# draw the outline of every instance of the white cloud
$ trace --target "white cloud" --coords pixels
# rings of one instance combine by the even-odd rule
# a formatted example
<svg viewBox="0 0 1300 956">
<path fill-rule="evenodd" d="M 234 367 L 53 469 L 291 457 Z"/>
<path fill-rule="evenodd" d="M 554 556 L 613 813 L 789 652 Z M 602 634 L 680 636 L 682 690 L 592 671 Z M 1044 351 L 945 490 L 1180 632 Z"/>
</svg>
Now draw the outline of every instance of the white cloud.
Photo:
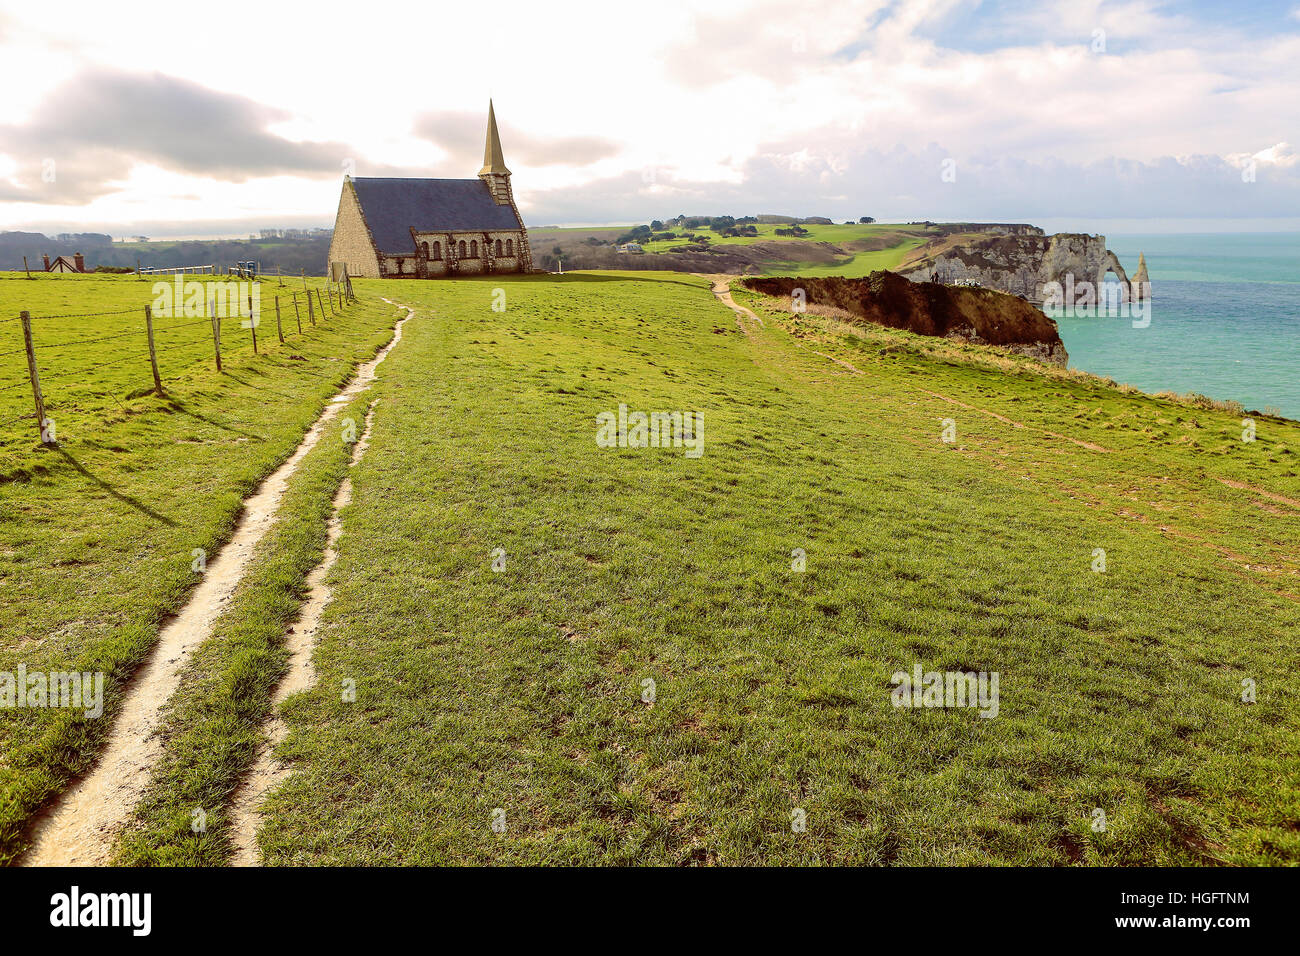
<svg viewBox="0 0 1300 956">
<path fill-rule="evenodd" d="M 212 220 L 233 204 L 267 217 L 315 215 L 322 225 L 333 221 L 342 159 L 354 158 L 361 174 L 474 175 L 487 97 L 493 95 L 520 202 L 544 217 L 608 221 L 696 210 L 690 203 L 732 202 L 736 213 L 775 203 L 822 202 L 935 219 L 966 216 L 971 208 L 1034 210 L 1053 196 L 1071 197 L 1082 179 L 1098 187 L 1090 199 L 1099 216 L 1127 216 L 1167 188 L 1206 190 L 1186 200 L 1207 207 L 1222 203 L 1212 178 L 1187 178 L 1217 161 L 1226 170 L 1246 155 L 1272 170 L 1291 169 L 1300 79 L 1300 35 L 1284 29 L 1247 36 L 1225 19 L 1210 25 L 1156 3 L 1060 0 L 1002 8 L 969 0 L 720 0 L 705 7 L 681 0 L 633 6 L 587 0 L 562 6 L 501 2 L 496 27 L 487 28 L 480 8 L 423 5 L 360 16 L 355 4 L 320 3 L 309 17 L 270 4 L 259 10 L 256 29 L 201 9 L 147 0 L 129 17 L 101 4 L 65 4 L 56 24 L 41 9 L 15 10 L 0 24 L 0 84 L 31 93 L 0 102 L 0 228 L 79 214 L 99 222 L 136 209 L 134 218 Z M 137 73 L 146 66 L 208 108 L 242 105 L 222 123 L 189 109 L 174 123 L 137 105 L 114 121 L 125 135 L 109 136 L 78 104 L 98 91 L 74 86 L 52 101 L 46 95 L 77 78 Z M 49 151 L 95 186 L 53 210 L 30 191 L 32 166 Z M 909 180 L 905 165 L 951 157 L 987 190 L 982 198 Z M 1106 53 L 1091 49 L 1092 30 L 1106 30 Z M 1260 176 L 1261 195 L 1281 181 Z"/>
<path fill-rule="evenodd" d="M 653 195 L 632 176 L 616 177 L 574 187 L 534 193 L 524 211 L 531 223 L 581 222 L 591 208 L 607 210 L 610 219 L 663 218 L 681 212 L 747 214 L 770 213 L 828 216 L 840 221 L 868 214 L 886 222 L 925 219 L 1034 222 L 1046 219 L 1074 218 L 1088 222 L 1119 218 L 1213 218 L 1232 219 L 1300 217 L 1300 173 L 1291 154 L 1274 147 L 1279 161 L 1257 163 L 1255 179 L 1243 181 L 1240 163 L 1214 155 L 1160 158 L 1150 162 L 1110 159 L 1086 162 L 1057 159 L 1029 160 L 1005 157 L 957 161 L 950 179 L 941 175 L 952 152 L 936 143 L 924 148 L 862 149 L 845 153 L 840 167 L 796 149 L 797 143 L 775 144 L 745 164 L 738 184 L 672 179 Z"/>
<path fill-rule="evenodd" d="M 1264 165 L 1288 168 L 1295 166 L 1300 160 L 1300 155 L 1288 142 L 1283 142 L 1253 153 L 1235 153 L 1224 157 L 1225 161 L 1236 168 L 1243 168 L 1253 162 L 1257 166 Z"/>
</svg>

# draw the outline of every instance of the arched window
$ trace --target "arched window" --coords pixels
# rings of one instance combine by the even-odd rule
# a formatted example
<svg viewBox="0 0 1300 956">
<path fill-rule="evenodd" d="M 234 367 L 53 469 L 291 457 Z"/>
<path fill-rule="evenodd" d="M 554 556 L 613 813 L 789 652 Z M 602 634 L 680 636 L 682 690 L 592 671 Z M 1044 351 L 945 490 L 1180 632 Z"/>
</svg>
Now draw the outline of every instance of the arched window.
<svg viewBox="0 0 1300 956">
<path fill-rule="evenodd" d="M 423 256 L 427 261 L 430 252 L 429 245 L 427 242 L 421 242 L 421 248 Z"/>
<path fill-rule="evenodd" d="M 495 240 L 495 254 L 497 257 L 501 257 L 503 253 L 503 249 L 501 240 Z"/>
<path fill-rule="evenodd" d="M 462 258 L 466 257 L 466 244 L 464 240 L 460 240 L 459 243 L 459 256 Z"/>
<path fill-rule="evenodd" d="M 470 258 L 478 258 L 478 247 L 477 240 L 471 240 L 470 247 Z"/>
<path fill-rule="evenodd" d="M 513 256 L 513 243 L 511 239 L 506 239 L 506 251 L 505 253 L 507 257 Z"/>
<path fill-rule="evenodd" d="M 442 258 L 440 242 L 436 240 L 433 245 L 433 260 L 439 260 Z"/>
</svg>

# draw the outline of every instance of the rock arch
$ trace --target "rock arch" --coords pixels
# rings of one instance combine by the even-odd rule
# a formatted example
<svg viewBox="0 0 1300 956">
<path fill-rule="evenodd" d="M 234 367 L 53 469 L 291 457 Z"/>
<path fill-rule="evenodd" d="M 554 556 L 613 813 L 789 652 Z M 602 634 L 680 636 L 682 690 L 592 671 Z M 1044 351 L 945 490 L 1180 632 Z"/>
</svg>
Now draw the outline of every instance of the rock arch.
<svg viewBox="0 0 1300 956">
<path fill-rule="evenodd" d="M 1098 300 L 1100 303 L 1107 273 L 1114 273 L 1120 285 L 1122 299 L 1127 301 L 1131 284 L 1125 270 L 1116 255 L 1107 249 L 1096 279 L 1096 291 Z"/>
</svg>

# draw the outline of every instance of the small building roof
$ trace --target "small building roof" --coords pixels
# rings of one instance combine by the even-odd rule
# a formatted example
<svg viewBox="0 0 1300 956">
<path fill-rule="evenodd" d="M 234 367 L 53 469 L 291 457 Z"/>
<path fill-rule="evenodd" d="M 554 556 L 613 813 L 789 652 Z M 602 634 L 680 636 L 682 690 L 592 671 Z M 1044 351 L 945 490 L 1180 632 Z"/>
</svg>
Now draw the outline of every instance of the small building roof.
<svg viewBox="0 0 1300 956">
<path fill-rule="evenodd" d="M 74 259 L 71 257 L 60 255 L 50 262 L 48 270 L 52 272 L 56 271 L 77 272 L 83 271 L 78 269 Z"/>
<path fill-rule="evenodd" d="M 478 179 L 359 178 L 354 178 L 352 182 L 366 222 L 380 252 L 387 254 L 406 254 L 412 251 L 411 229 L 420 232 L 518 230 L 523 228 L 511 205 L 501 205 L 496 202 L 486 183 Z"/>
</svg>

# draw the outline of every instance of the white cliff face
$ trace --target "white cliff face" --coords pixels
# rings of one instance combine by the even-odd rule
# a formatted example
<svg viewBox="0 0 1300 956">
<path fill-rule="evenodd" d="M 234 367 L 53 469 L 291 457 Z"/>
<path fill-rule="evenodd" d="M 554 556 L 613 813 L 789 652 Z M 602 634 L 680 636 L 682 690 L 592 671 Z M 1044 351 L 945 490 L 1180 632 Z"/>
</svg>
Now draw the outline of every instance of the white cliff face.
<svg viewBox="0 0 1300 956">
<path fill-rule="evenodd" d="M 959 236 L 937 246 L 934 253 L 900 269 L 901 274 L 916 281 L 935 281 L 951 284 L 970 284 L 1014 294 L 1036 303 L 1050 297 L 1051 284 L 1058 283 L 1069 302 L 1081 298 L 1084 283 L 1090 284 L 1097 295 L 1108 270 L 1113 272 L 1127 293 L 1129 280 L 1117 257 L 1106 248 L 1104 236 L 1063 233 L 1049 236 L 1039 235 L 974 236 L 964 243 Z"/>
</svg>

